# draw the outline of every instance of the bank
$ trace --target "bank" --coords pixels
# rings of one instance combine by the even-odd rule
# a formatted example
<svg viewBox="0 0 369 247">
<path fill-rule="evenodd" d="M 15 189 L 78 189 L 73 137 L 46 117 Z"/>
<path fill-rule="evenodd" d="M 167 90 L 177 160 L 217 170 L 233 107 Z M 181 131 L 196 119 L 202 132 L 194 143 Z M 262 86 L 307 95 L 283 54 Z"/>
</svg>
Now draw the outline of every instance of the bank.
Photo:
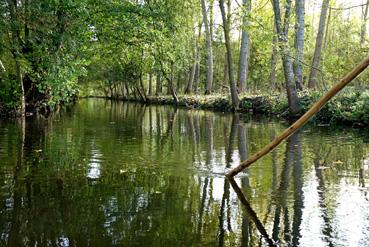
<svg viewBox="0 0 369 247">
<path fill-rule="evenodd" d="M 369 90 L 357 91 L 346 90 L 336 96 L 323 108 L 318 113 L 313 119 L 318 124 L 345 124 L 359 126 L 365 126 L 369 125 Z M 240 101 L 239 112 L 244 113 L 260 114 L 270 116 L 274 116 L 280 118 L 288 118 L 288 104 L 286 95 L 272 95 L 260 94 L 258 95 L 244 95 L 240 97 Z M 230 96 L 218 94 L 212 95 L 178 95 L 178 101 L 177 106 L 193 109 L 203 109 L 226 112 L 232 112 L 232 104 Z M 300 105 L 300 115 L 306 112 L 323 94 L 317 91 L 304 91 L 299 93 Z M 160 96 L 147 96 L 146 104 L 172 105 L 176 105 L 174 99 L 169 95 L 162 95 Z M 115 97 L 96 96 L 90 95 L 82 97 L 100 97 L 127 101 L 142 102 L 142 98 L 136 98 L 131 96 L 125 97 L 121 96 Z"/>
</svg>

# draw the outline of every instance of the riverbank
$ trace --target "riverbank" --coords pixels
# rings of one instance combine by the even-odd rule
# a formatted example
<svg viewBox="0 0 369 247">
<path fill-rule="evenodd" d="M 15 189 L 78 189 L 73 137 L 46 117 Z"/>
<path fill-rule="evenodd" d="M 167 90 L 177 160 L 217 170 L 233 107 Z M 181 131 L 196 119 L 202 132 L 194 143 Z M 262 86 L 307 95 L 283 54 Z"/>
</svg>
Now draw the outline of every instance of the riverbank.
<svg viewBox="0 0 369 247">
<path fill-rule="evenodd" d="M 351 91 L 347 90 L 339 94 L 330 101 L 312 120 L 317 124 L 344 124 L 358 126 L 365 126 L 369 125 L 369 90 L 357 91 Z M 288 103 L 285 95 L 270 95 L 262 94 L 256 95 L 246 94 L 240 96 L 240 103 L 239 112 L 244 113 L 250 113 L 259 114 L 281 118 L 288 118 Z M 204 109 L 225 112 L 232 112 L 232 104 L 230 96 L 219 94 L 211 95 L 178 95 L 178 106 L 185 107 L 191 109 Z M 300 115 L 304 113 L 322 96 L 322 92 L 312 91 L 299 92 L 300 104 L 301 108 Z M 175 105 L 175 102 L 170 95 L 163 95 L 159 96 L 147 96 L 147 104 L 170 105 Z M 95 96 L 92 95 L 88 96 L 82 96 L 79 98 L 104 98 L 136 102 L 142 102 L 142 99 L 133 97 L 124 97 L 120 96 L 116 97 Z M 16 112 L 15 108 L 11 109 L 7 109 L 0 106 L 0 117 L 5 118 L 12 118 L 16 117 Z M 36 111 L 29 113 L 31 115 L 35 113 L 45 114 L 41 107 Z"/>
<path fill-rule="evenodd" d="M 369 90 L 363 91 L 343 92 L 334 97 L 312 120 L 319 124 L 335 124 L 340 123 L 358 126 L 365 126 L 369 124 Z M 240 103 L 239 112 L 244 113 L 251 113 L 260 114 L 282 118 L 288 118 L 288 103 L 285 95 L 271 95 L 261 94 L 259 95 L 244 95 L 240 97 Z M 215 95 L 178 95 L 178 106 L 196 109 L 206 109 L 210 110 L 228 112 L 232 111 L 232 105 L 231 98 L 226 95 L 217 94 Z M 322 92 L 312 91 L 299 92 L 301 110 L 300 115 L 304 113 L 322 96 Z M 173 98 L 169 95 L 161 96 L 147 96 L 147 103 L 151 104 L 168 105 L 175 105 Z M 143 100 L 132 97 L 110 97 L 111 99 L 139 102 Z"/>
</svg>

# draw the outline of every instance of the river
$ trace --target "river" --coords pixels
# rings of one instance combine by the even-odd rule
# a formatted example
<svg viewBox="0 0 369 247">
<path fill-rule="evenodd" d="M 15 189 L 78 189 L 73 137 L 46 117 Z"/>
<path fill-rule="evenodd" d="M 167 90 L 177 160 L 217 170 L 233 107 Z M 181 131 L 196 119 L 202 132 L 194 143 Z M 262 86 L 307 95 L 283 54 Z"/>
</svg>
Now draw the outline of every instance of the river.
<svg viewBox="0 0 369 247">
<path fill-rule="evenodd" d="M 92 99 L 78 101 L 76 105 L 64 108 L 47 119 L 40 117 L 28 118 L 26 122 L 18 121 L 0 121 L 0 245 L 11 246 L 259 246 L 277 245 L 282 246 L 369 246 L 369 130 L 341 127 L 308 125 L 272 152 L 236 177 L 236 185 L 225 179 L 224 173 L 260 149 L 287 126 L 285 122 L 254 116 L 195 110 L 176 109 L 168 106 L 146 106 L 139 104 Z"/>
</svg>

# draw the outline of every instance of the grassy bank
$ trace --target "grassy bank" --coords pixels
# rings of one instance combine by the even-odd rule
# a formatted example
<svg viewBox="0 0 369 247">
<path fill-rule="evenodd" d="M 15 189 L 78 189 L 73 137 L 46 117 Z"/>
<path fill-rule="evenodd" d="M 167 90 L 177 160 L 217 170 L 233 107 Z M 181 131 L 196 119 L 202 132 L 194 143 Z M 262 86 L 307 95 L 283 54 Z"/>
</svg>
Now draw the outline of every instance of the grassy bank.
<svg viewBox="0 0 369 247">
<path fill-rule="evenodd" d="M 335 97 L 314 117 L 313 121 L 326 124 L 340 123 L 363 126 L 369 125 L 369 90 L 358 92 L 343 92 Z M 285 118 L 288 117 L 288 103 L 285 95 L 260 95 L 245 95 L 241 96 L 239 112 L 260 114 Z M 232 105 L 230 97 L 225 95 L 212 95 L 208 96 L 200 95 L 178 95 L 179 100 L 178 105 L 189 108 L 204 109 L 208 109 L 218 111 L 231 111 Z M 308 91 L 299 93 L 301 109 L 300 115 L 307 111 L 323 94 L 316 91 Z M 171 96 L 167 95 L 165 96 L 148 96 L 149 103 L 153 104 L 168 105 L 176 104 Z M 127 98 L 118 98 L 131 101 L 140 101 L 132 97 Z"/>
</svg>

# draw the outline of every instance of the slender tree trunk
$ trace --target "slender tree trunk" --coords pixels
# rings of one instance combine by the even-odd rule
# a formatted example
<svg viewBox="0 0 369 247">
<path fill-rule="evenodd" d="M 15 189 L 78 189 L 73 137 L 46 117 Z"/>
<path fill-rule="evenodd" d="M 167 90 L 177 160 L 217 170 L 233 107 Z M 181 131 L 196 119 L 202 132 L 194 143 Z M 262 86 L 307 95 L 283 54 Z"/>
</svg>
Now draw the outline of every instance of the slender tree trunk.
<svg viewBox="0 0 369 247">
<path fill-rule="evenodd" d="M 144 102 L 147 102 L 147 97 L 145 89 L 143 84 L 143 80 L 142 76 L 143 78 L 142 72 L 139 79 L 139 92 L 142 96 Z"/>
<path fill-rule="evenodd" d="M 185 92 L 185 94 L 191 94 L 192 92 L 193 87 L 193 83 L 195 78 L 196 63 L 196 58 L 189 72 L 189 78 L 187 86 Z"/>
<path fill-rule="evenodd" d="M 250 41 L 248 32 L 246 30 L 248 14 L 249 15 L 251 11 L 251 0 L 243 0 L 243 7 L 245 12 L 243 18 L 242 28 L 241 43 L 239 59 L 238 72 L 238 88 L 240 92 L 244 92 L 246 88 L 247 77 L 248 73 L 248 65 L 250 53 Z"/>
<path fill-rule="evenodd" d="M 288 29 L 290 16 L 291 4 L 291 0 L 286 0 L 284 23 L 282 30 L 282 24 L 281 17 L 279 0 L 273 0 L 273 5 L 275 24 L 277 32 L 279 44 L 282 55 L 283 64 L 286 88 L 289 106 L 290 114 L 295 116 L 300 110 L 298 97 L 297 94 L 294 79 L 293 67 L 292 63 L 291 54 L 288 44 Z"/>
<path fill-rule="evenodd" d="M 23 79 L 21 70 L 21 66 L 19 61 L 18 56 L 15 56 L 16 72 L 16 76 L 18 84 L 19 86 L 20 84 L 21 92 L 21 106 L 20 113 L 23 117 L 25 115 L 26 111 L 26 110 L 25 91 L 23 83 Z"/>
<path fill-rule="evenodd" d="M 273 45 L 272 49 L 271 66 L 270 83 L 271 89 L 275 89 L 276 87 L 277 71 L 276 71 L 278 59 L 278 40 L 276 32 L 275 23 L 274 25 L 274 30 L 275 34 L 273 36 L 272 45 Z"/>
<path fill-rule="evenodd" d="M 223 21 L 224 34 L 227 53 L 228 63 L 228 68 L 230 84 L 230 88 L 232 100 L 232 103 L 234 111 L 237 111 L 239 107 L 239 101 L 237 89 L 235 83 L 233 72 L 233 62 L 231 45 L 230 34 L 229 36 L 230 28 L 230 24 L 228 20 L 227 19 L 224 6 L 224 0 L 219 0 L 219 4 Z"/>
<path fill-rule="evenodd" d="M 228 59 L 227 52 L 225 52 L 224 55 L 224 59 L 223 74 L 223 81 L 224 85 L 227 85 L 228 83 Z"/>
<path fill-rule="evenodd" d="M 124 83 L 124 85 L 126 92 L 127 96 L 131 95 L 130 94 L 129 87 L 127 83 Z"/>
<path fill-rule="evenodd" d="M 158 72 L 156 76 L 156 96 L 159 96 L 162 92 L 161 76 L 162 75 Z"/>
<path fill-rule="evenodd" d="M 327 12 L 329 5 L 329 0 L 323 0 L 322 8 L 320 18 L 318 32 L 316 40 L 315 50 L 311 69 L 310 71 L 309 82 L 308 84 L 309 88 L 316 88 L 317 86 L 317 82 L 318 78 L 317 78 L 320 66 L 321 58 L 322 47 L 323 43 L 323 39 L 326 21 Z"/>
<path fill-rule="evenodd" d="M 171 81 L 170 83 L 167 79 L 168 84 L 167 82 L 166 89 L 166 95 L 171 95 L 171 86 L 173 86 L 169 84 L 173 82 Z"/>
<path fill-rule="evenodd" d="M 173 97 L 174 103 L 177 105 L 179 101 L 178 98 L 177 94 L 173 85 L 174 75 L 174 63 L 175 62 L 171 61 L 171 69 L 169 77 L 168 75 L 165 71 L 162 63 L 159 65 L 161 65 L 161 69 L 162 73 L 166 80 L 167 82 L 168 95 L 169 94 Z"/>
<path fill-rule="evenodd" d="M 193 90 L 196 95 L 198 91 L 198 87 L 200 80 L 200 67 L 201 57 L 200 46 L 201 32 L 201 28 L 202 22 L 200 22 L 199 25 L 197 41 L 196 52 L 196 66 L 194 82 L 193 89 Z"/>
<path fill-rule="evenodd" d="M 195 94 L 199 93 L 198 92 L 198 86 L 200 79 L 200 61 L 198 60 L 196 64 L 195 78 L 193 88 Z"/>
<path fill-rule="evenodd" d="M 0 74 L 4 72 L 6 72 L 6 70 L 0 58 Z"/>
<path fill-rule="evenodd" d="M 151 72 L 149 74 L 149 88 L 148 95 L 151 96 L 152 96 L 152 81 L 153 77 L 152 79 L 153 76 Z"/>
<path fill-rule="evenodd" d="M 213 58 L 212 41 L 212 37 L 211 33 L 208 19 L 207 14 L 205 0 L 201 0 L 201 4 L 202 10 L 203 20 L 205 28 L 205 32 L 207 51 L 207 74 L 206 76 L 207 80 L 206 85 L 205 94 L 210 94 L 212 90 L 213 78 Z"/>
<path fill-rule="evenodd" d="M 363 44 L 364 44 L 366 36 L 366 26 L 368 14 L 369 2 L 369 0 L 367 0 L 367 4 L 364 6 L 363 7 L 363 16 L 361 28 L 360 41 L 361 46 Z"/>
<path fill-rule="evenodd" d="M 180 90 L 180 88 L 182 77 L 182 72 L 180 71 L 178 71 L 177 78 L 177 84 L 176 89 L 177 87 L 177 92 L 181 91 Z"/>
<path fill-rule="evenodd" d="M 324 50 L 327 46 L 327 44 L 329 37 L 329 30 L 330 26 L 331 14 L 332 10 L 330 6 L 329 8 L 328 17 L 326 25 L 326 31 L 324 37 L 325 35 L 324 40 Z"/>
<path fill-rule="evenodd" d="M 292 246 L 299 246 L 301 237 L 300 232 L 300 228 L 302 220 L 303 211 L 304 203 L 303 196 L 304 198 L 303 191 L 303 174 L 302 153 L 301 144 L 298 132 L 289 138 L 289 140 L 287 143 L 287 147 L 290 151 L 294 157 L 293 160 L 293 171 L 292 175 L 294 184 L 294 203 L 293 208 L 294 214 L 293 212 L 292 235 Z"/>
<path fill-rule="evenodd" d="M 303 90 L 303 73 L 302 62 L 304 59 L 304 47 L 305 25 L 305 0 L 295 0 L 296 23 L 295 26 L 295 40 L 296 58 L 294 64 L 294 70 L 296 86 L 298 90 Z"/>
</svg>

